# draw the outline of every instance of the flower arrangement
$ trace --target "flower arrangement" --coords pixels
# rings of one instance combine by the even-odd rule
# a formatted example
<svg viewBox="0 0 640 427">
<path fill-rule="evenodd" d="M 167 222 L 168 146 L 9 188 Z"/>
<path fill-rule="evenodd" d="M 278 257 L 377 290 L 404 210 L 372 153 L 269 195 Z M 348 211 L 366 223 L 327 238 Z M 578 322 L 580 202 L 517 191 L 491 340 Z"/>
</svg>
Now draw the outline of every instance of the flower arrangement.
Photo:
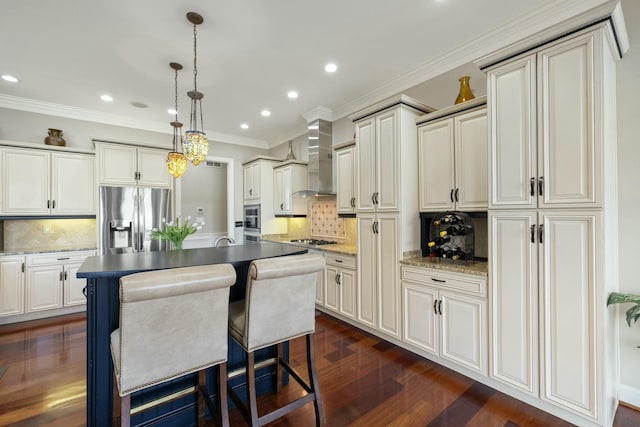
<svg viewBox="0 0 640 427">
<path fill-rule="evenodd" d="M 203 228 L 204 222 L 198 222 L 196 221 L 191 224 L 191 217 L 188 215 L 182 223 L 179 215 L 174 221 L 166 222 L 165 218 L 162 219 L 164 231 L 156 228 L 151 230 L 151 238 L 158 240 L 167 240 L 171 242 L 172 246 L 172 250 L 178 250 L 182 249 L 182 244 L 185 238 Z"/>
</svg>

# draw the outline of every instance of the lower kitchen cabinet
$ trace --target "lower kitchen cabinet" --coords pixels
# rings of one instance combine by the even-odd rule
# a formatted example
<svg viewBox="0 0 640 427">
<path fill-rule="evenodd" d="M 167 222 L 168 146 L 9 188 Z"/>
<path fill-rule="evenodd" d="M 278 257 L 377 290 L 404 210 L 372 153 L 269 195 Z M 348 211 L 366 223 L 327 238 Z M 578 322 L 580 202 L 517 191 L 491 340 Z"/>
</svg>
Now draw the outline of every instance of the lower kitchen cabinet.
<svg viewBox="0 0 640 427">
<path fill-rule="evenodd" d="M 354 256 L 326 253 L 325 256 L 326 263 L 325 274 L 325 297 L 324 306 L 328 309 L 332 310 L 348 318 L 355 319 L 356 315 L 356 261 Z"/>
<path fill-rule="evenodd" d="M 445 273 L 431 269 L 411 266 L 402 266 L 403 333 L 402 340 L 420 349 L 473 371 L 486 375 L 488 371 L 486 280 L 481 277 L 447 272 Z"/>
<path fill-rule="evenodd" d="M 27 268 L 26 287 L 26 312 L 28 313 L 86 304 L 83 291 L 86 280 L 76 278 L 76 272 L 87 256 L 95 255 L 95 251 L 83 251 L 81 252 L 64 252 L 30 255 L 26 257 Z"/>
<path fill-rule="evenodd" d="M 2 256 L 0 259 L 0 317 L 24 314 L 25 309 L 24 296 L 25 256 Z"/>
</svg>

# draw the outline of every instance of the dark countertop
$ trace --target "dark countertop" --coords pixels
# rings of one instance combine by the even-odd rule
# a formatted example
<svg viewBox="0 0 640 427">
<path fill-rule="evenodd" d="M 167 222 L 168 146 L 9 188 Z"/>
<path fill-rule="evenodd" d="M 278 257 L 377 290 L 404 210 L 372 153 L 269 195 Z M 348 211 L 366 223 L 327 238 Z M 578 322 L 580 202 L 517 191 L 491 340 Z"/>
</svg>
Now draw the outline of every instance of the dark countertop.
<svg viewBox="0 0 640 427">
<path fill-rule="evenodd" d="M 261 242 L 215 248 L 187 249 L 175 251 L 148 252 L 144 253 L 109 255 L 88 257 L 78 270 L 77 277 L 82 278 L 96 278 L 119 277 L 128 274 L 144 271 L 165 269 L 200 265 L 230 263 L 234 264 L 252 261 L 258 259 L 306 253 L 306 248 L 270 242 Z"/>
</svg>

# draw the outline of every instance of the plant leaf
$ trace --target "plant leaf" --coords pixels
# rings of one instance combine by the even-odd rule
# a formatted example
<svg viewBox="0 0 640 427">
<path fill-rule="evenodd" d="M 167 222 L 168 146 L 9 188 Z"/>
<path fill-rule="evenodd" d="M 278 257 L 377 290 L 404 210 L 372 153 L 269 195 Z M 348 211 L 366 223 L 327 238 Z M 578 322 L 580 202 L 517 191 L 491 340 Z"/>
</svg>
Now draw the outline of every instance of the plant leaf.
<svg viewBox="0 0 640 427">
<path fill-rule="evenodd" d="M 626 313 L 626 319 L 629 326 L 631 326 L 632 320 L 635 322 L 640 318 L 640 305 L 635 305 L 627 310 Z"/>
<path fill-rule="evenodd" d="M 616 304 L 629 303 L 633 303 L 640 304 L 640 295 L 630 294 L 626 294 L 614 292 L 610 293 L 607 301 L 607 305 Z"/>
</svg>

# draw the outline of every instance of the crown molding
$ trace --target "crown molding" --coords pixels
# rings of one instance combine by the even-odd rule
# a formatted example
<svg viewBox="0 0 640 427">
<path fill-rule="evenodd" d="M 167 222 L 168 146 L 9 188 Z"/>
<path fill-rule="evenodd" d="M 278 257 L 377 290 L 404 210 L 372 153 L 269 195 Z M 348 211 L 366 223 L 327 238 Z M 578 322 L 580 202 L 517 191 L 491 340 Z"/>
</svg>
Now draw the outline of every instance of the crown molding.
<svg viewBox="0 0 640 427">
<path fill-rule="evenodd" d="M 319 105 L 302 114 L 302 117 L 309 123 L 319 119 L 332 122 L 334 119 L 333 111 L 329 108 L 324 106 Z"/>
<path fill-rule="evenodd" d="M 0 94 L 0 108 L 4 108 L 78 120 L 136 129 L 167 134 L 172 134 L 172 130 L 168 127 L 166 123 L 144 120 L 133 119 L 129 117 L 106 113 L 59 104 L 48 102 Z M 205 131 L 210 141 L 263 149 L 269 149 L 268 141 L 242 137 L 213 131 Z"/>
<path fill-rule="evenodd" d="M 333 119 L 336 120 L 353 114 L 381 100 L 392 96 L 444 73 L 459 66 L 472 62 L 526 38 L 549 29 L 565 21 L 570 21 L 575 17 L 600 6 L 612 10 L 619 0 L 549 0 L 546 4 L 483 35 L 479 36 L 440 56 L 429 60 L 388 81 L 377 88 L 333 110 Z M 432 39 L 425 42 L 425 44 L 433 43 Z"/>
</svg>

